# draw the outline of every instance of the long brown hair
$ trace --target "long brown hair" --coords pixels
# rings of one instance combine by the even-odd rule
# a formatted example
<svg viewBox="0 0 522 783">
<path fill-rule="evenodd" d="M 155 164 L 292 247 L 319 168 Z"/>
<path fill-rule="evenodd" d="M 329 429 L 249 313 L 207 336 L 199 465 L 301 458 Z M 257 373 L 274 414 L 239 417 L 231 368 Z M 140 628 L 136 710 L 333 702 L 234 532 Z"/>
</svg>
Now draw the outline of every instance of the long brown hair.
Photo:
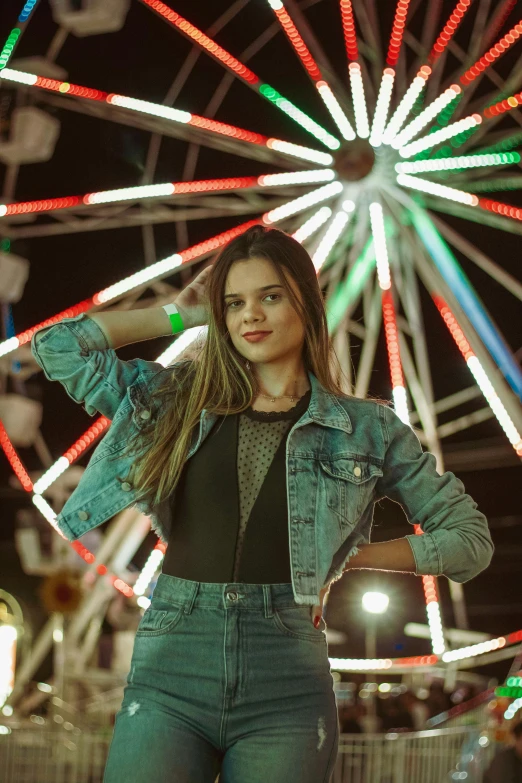
<svg viewBox="0 0 522 783">
<path fill-rule="evenodd" d="M 127 448 L 143 452 L 133 461 L 132 480 L 139 495 L 153 505 L 165 499 L 174 489 L 181 475 L 191 441 L 192 432 L 204 409 L 219 415 L 240 413 L 252 404 L 258 392 L 256 378 L 246 367 L 246 359 L 234 347 L 227 329 L 224 296 L 228 272 L 233 262 L 255 258 L 263 258 L 271 261 L 277 274 L 304 326 L 303 364 L 314 374 L 323 388 L 337 396 L 348 397 L 337 381 L 343 374 L 329 337 L 324 303 L 315 268 L 308 252 L 292 237 L 280 230 L 259 225 L 250 228 L 224 246 L 214 264 L 207 288 L 209 320 L 206 336 L 194 355 L 194 360 L 176 364 L 171 373 L 150 395 L 157 400 L 161 414 L 135 437 Z M 298 285 L 304 303 L 299 301 L 283 273 L 283 267 Z"/>
</svg>

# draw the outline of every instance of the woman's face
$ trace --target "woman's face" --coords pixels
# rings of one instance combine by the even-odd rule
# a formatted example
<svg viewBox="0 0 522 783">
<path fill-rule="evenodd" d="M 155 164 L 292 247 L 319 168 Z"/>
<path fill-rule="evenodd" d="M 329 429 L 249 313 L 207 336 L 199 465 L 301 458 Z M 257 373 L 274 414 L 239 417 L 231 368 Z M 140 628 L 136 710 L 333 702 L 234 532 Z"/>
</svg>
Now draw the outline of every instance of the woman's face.
<svg viewBox="0 0 522 783">
<path fill-rule="evenodd" d="M 304 342 L 305 331 L 297 313 L 291 303 L 287 293 L 280 283 L 274 267 L 271 262 L 263 258 L 254 258 L 234 262 L 229 271 L 225 286 L 225 320 L 233 344 L 239 353 L 254 364 L 267 363 L 301 355 Z M 243 337 L 245 333 L 258 330 L 272 332 L 269 336 L 258 342 L 250 342 Z M 302 298 L 298 285 L 288 273 L 283 269 L 286 280 L 298 298 L 302 303 Z"/>
</svg>

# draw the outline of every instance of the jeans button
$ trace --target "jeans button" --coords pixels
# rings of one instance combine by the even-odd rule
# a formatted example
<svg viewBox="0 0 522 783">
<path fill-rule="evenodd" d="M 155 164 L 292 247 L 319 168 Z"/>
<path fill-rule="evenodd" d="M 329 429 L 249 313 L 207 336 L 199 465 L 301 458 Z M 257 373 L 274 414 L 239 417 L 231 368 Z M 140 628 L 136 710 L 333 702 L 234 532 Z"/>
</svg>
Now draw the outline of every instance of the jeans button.
<svg viewBox="0 0 522 783">
<path fill-rule="evenodd" d="M 227 593 L 227 598 L 230 600 L 234 601 L 238 599 L 238 595 L 235 591 L 231 591 Z"/>
<path fill-rule="evenodd" d="M 141 419 L 146 420 L 148 420 L 151 416 L 151 415 L 150 411 L 145 409 L 146 410 L 142 410 L 139 415 Z"/>
<path fill-rule="evenodd" d="M 128 492 L 129 491 L 132 489 L 132 485 L 128 482 L 123 482 L 121 485 L 121 489 L 124 491 Z"/>
</svg>

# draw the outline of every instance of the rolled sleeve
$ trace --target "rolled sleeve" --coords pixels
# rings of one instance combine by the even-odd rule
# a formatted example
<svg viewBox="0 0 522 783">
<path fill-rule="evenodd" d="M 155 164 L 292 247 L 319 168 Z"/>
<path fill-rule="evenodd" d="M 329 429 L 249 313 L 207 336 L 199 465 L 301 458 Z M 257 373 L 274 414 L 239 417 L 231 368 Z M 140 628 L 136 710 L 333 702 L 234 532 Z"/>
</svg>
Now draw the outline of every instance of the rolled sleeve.
<svg viewBox="0 0 522 783">
<path fill-rule="evenodd" d="M 64 387 L 68 395 L 76 402 L 81 403 L 88 414 L 92 417 L 98 412 L 112 420 L 129 387 L 137 380 L 141 372 L 149 371 L 158 372 L 164 368 L 161 364 L 140 359 L 126 361 L 119 359 L 114 350 L 110 348 L 105 334 L 95 321 L 83 313 L 78 316 L 64 319 L 56 324 L 37 331 L 31 338 L 31 351 L 38 365 L 42 368 L 47 379 L 53 381 L 59 381 Z"/>
<path fill-rule="evenodd" d="M 456 582 L 463 583 L 473 578 L 490 564 L 494 549 L 486 518 L 478 509 L 476 503 L 466 492 L 463 484 L 451 471 L 440 475 L 436 469 L 436 459 L 431 453 L 422 451 L 421 445 L 413 430 L 402 422 L 391 408 L 383 406 L 382 418 L 385 441 L 387 445 L 383 473 L 376 488 L 379 496 L 388 497 L 401 505 L 411 525 L 419 525 L 425 535 L 406 535 L 415 559 L 417 575 L 444 575 Z"/>
</svg>

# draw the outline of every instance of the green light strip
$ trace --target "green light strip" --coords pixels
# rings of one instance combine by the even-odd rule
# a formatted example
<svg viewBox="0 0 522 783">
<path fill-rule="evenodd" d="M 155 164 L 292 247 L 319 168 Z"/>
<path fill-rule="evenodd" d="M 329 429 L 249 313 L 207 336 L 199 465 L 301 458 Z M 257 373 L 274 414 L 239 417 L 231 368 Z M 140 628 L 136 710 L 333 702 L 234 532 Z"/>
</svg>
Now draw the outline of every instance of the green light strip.
<svg viewBox="0 0 522 783">
<path fill-rule="evenodd" d="M 21 33 L 20 28 L 14 28 L 9 35 L 7 40 L 0 54 L 0 69 L 5 68 L 11 57 Z"/>
<path fill-rule="evenodd" d="M 522 141 L 522 130 L 513 135 L 494 144 L 476 150 L 477 154 L 486 153 L 505 152 L 517 147 Z"/>
<path fill-rule="evenodd" d="M 465 185 L 467 191 L 473 193 L 499 191 L 506 191 L 520 189 L 522 188 L 522 175 L 509 177 L 485 180 L 486 181 L 469 182 L 466 180 Z"/>
<path fill-rule="evenodd" d="M 331 150 L 337 150 L 341 146 L 339 141 L 321 126 L 309 117 L 286 98 L 279 93 L 273 87 L 265 83 L 260 85 L 259 90 L 260 94 L 276 105 L 282 111 L 317 138 L 320 141 Z"/>
</svg>

